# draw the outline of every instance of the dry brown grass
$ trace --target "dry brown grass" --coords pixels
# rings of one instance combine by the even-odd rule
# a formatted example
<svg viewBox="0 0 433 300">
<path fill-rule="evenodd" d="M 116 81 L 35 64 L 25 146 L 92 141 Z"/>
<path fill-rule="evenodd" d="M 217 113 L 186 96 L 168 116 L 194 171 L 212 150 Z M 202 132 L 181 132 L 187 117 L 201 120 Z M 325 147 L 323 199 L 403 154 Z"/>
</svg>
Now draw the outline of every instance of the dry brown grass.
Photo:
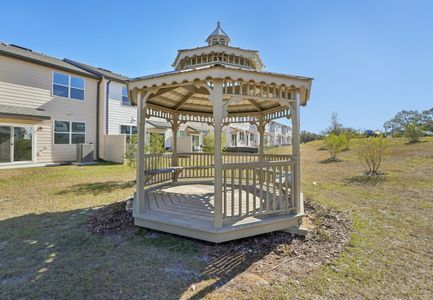
<svg viewBox="0 0 433 300">
<path fill-rule="evenodd" d="M 334 263 L 324 266 L 301 280 L 291 280 L 276 284 L 259 284 L 253 289 L 241 282 L 260 280 L 257 276 L 240 273 L 235 277 L 239 285 L 214 286 L 215 279 L 210 278 L 199 282 L 198 276 L 206 267 L 206 261 L 200 260 L 194 243 L 186 239 L 139 229 L 122 240 L 92 235 L 86 228 L 87 219 L 94 209 L 112 204 L 131 195 L 133 188 L 130 183 L 134 178 L 134 172 L 126 167 L 106 164 L 88 167 L 67 166 L 63 167 L 11 170 L 0 171 L 0 299 L 29 298 L 155 298 L 166 299 L 194 297 L 198 295 L 210 298 L 257 298 L 270 299 L 293 298 L 418 298 L 431 299 L 433 295 L 432 281 L 433 273 L 433 139 L 426 139 L 424 143 L 406 145 L 404 140 L 391 140 L 390 155 L 385 159 L 382 170 L 386 173 L 385 181 L 367 182 L 356 179 L 364 170 L 351 150 L 340 154 L 341 162 L 324 164 L 320 162 L 328 157 L 328 152 L 318 150 L 322 147 L 321 141 L 302 145 L 302 183 L 305 196 L 326 206 L 350 212 L 354 222 L 354 231 L 348 247 Z M 278 148 L 284 152 L 288 148 Z"/>
</svg>

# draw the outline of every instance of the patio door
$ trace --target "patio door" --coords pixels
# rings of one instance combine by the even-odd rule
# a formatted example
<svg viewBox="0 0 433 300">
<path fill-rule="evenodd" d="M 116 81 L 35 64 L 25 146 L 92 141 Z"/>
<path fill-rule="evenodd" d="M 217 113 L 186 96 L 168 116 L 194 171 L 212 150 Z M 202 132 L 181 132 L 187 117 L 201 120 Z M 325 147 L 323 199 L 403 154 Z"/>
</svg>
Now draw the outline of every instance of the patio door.
<svg viewBox="0 0 433 300">
<path fill-rule="evenodd" d="M 0 163 L 24 162 L 28 161 L 32 161 L 33 149 L 33 128 L 30 126 L 6 126 L 0 125 Z"/>
<path fill-rule="evenodd" d="M 9 126 L 0 126 L 0 163 L 8 163 L 12 161 L 12 154 L 11 156 L 12 144 L 11 127 Z"/>
</svg>

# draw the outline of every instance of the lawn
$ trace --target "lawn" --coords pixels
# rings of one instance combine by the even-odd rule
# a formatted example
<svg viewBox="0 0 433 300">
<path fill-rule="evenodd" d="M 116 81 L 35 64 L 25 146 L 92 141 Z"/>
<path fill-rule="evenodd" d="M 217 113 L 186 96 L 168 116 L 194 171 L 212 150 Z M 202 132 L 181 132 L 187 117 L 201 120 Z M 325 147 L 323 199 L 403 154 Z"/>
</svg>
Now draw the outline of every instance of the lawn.
<svg viewBox="0 0 433 300">
<path fill-rule="evenodd" d="M 201 296 L 212 298 L 358 298 L 433 298 L 433 139 L 426 139 L 423 143 L 407 145 L 402 139 L 391 140 L 390 154 L 383 165 L 387 180 L 374 183 L 358 180 L 362 167 L 351 150 L 340 154 L 341 162 L 323 163 L 329 154 L 321 149 L 321 142 L 313 142 L 302 146 L 302 186 L 305 197 L 329 207 L 350 212 L 353 220 L 353 232 L 351 240 L 342 255 L 331 264 L 322 267 L 301 280 L 294 280 L 259 287 L 255 290 L 215 288 L 211 279 L 197 282 L 206 267 L 206 261 L 198 257 L 196 243 L 187 239 L 140 229 L 121 238 L 103 237 L 91 234 L 87 228 L 88 218 L 98 209 L 130 196 L 133 191 L 134 172 L 126 166 L 107 164 L 86 167 L 70 166 L 0 171 L 0 299 L 31 298 L 153 298 L 166 299 Z M 194 282 L 200 289 L 190 288 Z"/>
</svg>

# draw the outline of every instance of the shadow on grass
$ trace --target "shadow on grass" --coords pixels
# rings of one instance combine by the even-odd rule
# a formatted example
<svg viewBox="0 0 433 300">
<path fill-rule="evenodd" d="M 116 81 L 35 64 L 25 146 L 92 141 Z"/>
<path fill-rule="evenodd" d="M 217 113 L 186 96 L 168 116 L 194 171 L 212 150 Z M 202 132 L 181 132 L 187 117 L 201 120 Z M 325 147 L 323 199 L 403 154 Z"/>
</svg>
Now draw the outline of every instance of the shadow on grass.
<svg viewBox="0 0 433 300">
<path fill-rule="evenodd" d="M 0 299 L 29 298 L 99 298 L 126 298 L 177 299 L 185 296 L 189 299 L 199 299 L 225 284 L 274 249 L 265 245 L 265 251 L 252 257 L 250 253 L 242 247 L 232 252 L 223 252 L 217 257 L 204 258 L 197 254 L 202 247 L 219 247 L 217 245 L 140 228 L 128 224 L 127 235 L 123 229 L 117 236 L 110 237 L 91 234 L 85 225 L 90 217 L 100 210 L 108 209 L 113 214 L 117 214 L 119 204 L 112 204 L 99 208 L 91 208 L 52 213 L 30 214 L 0 221 L 0 260 L 2 267 L 0 271 Z M 190 289 L 190 285 L 212 279 L 213 284 L 208 285 L 194 292 Z M 241 240 L 236 242 L 241 244 L 246 242 Z"/>
<path fill-rule="evenodd" d="M 129 188 L 135 186 L 135 180 L 124 182 L 114 181 L 100 182 L 79 184 L 68 187 L 63 190 L 56 193 L 58 195 L 72 194 L 77 195 L 90 194 L 97 195 L 103 193 L 108 193 L 117 190 Z"/>
<path fill-rule="evenodd" d="M 343 161 L 337 158 L 333 158 L 331 157 L 324 160 L 321 160 L 320 163 L 325 164 L 332 163 L 336 163 L 341 162 Z"/>
<path fill-rule="evenodd" d="M 351 177 L 346 179 L 348 183 L 352 184 L 365 185 L 376 185 L 386 181 L 386 175 L 382 174 L 383 175 L 362 175 Z"/>
</svg>

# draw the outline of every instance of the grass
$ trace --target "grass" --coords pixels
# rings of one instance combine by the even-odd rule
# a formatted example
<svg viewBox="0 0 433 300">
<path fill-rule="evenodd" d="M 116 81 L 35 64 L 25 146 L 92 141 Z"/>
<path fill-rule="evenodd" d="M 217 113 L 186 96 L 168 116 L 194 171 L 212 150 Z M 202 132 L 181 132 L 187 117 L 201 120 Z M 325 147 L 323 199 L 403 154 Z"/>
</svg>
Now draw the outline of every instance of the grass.
<svg viewBox="0 0 433 300">
<path fill-rule="evenodd" d="M 195 281 L 201 296 L 212 298 L 321 298 L 433 298 L 433 292 L 433 152 L 433 139 L 425 139 L 423 143 L 406 145 L 404 139 L 391 140 L 390 154 L 383 164 L 385 179 L 374 182 L 359 177 L 363 170 L 352 151 L 346 151 L 338 155 L 342 162 L 322 164 L 329 153 L 318 150 L 323 146 L 321 142 L 313 142 L 302 146 L 302 186 L 305 196 L 328 206 L 352 212 L 354 230 L 350 243 L 339 259 L 329 266 L 324 266 L 300 281 L 293 280 L 259 288 L 254 291 L 239 289 L 210 288 L 215 281 L 209 278 L 197 283 L 198 277 L 206 268 L 206 262 L 198 258 L 195 244 L 187 239 L 140 229 L 124 239 L 104 238 L 90 234 L 85 227 L 88 216 L 94 210 L 130 196 L 133 191 L 134 172 L 127 167 L 111 164 L 81 167 L 76 166 L 7 170 L 0 170 L 0 299 L 33 298 L 150 298 L 170 299 L 194 297 L 195 293 L 189 286 Z M 278 148 L 278 152 L 283 153 L 289 148 Z"/>
</svg>

